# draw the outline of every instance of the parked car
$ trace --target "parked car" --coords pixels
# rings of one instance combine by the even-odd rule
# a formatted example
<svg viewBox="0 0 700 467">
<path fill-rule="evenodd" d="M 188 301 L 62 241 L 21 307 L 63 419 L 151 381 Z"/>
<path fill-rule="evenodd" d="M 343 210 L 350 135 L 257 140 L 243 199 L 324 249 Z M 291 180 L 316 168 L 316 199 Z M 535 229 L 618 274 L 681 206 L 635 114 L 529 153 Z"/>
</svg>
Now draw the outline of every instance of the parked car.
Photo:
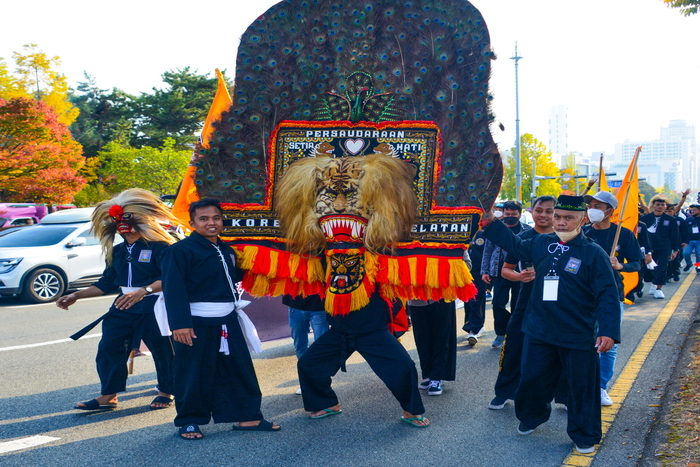
<svg viewBox="0 0 700 467">
<path fill-rule="evenodd" d="M 42 303 L 56 301 L 66 290 L 88 286 L 99 278 L 104 270 L 104 257 L 98 239 L 90 233 L 90 217 L 95 208 L 82 208 L 56 212 L 45 216 L 40 224 L 23 228 L 6 235 L 0 236 L 0 296 L 19 294 L 22 299 L 34 303 Z M 114 242 L 122 242 L 120 236 Z"/>
</svg>

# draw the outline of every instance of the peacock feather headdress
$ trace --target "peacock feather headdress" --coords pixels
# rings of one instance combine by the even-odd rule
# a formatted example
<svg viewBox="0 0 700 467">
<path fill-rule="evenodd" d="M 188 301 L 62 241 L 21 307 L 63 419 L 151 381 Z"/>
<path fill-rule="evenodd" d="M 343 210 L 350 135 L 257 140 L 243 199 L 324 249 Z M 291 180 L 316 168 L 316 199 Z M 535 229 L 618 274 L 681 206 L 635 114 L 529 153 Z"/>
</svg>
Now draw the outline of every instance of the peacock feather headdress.
<svg viewBox="0 0 700 467">
<path fill-rule="evenodd" d="M 196 172 L 196 185 L 201 196 L 211 196 L 233 203 L 264 204 L 270 195 L 269 185 L 272 179 L 269 141 L 281 121 L 347 121 L 352 122 L 431 121 L 440 129 L 442 157 L 434 188 L 436 205 L 445 207 L 468 206 L 490 208 L 500 189 L 502 174 L 501 159 L 489 129 L 494 119 L 489 106 L 492 98 L 488 88 L 491 60 L 495 59 L 484 20 L 476 8 L 465 0 L 285 0 L 272 7 L 255 21 L 242 37 L 238 52 L 233 105 L 216 125 L 209 149 L 200 148 Z"/>
</svg>

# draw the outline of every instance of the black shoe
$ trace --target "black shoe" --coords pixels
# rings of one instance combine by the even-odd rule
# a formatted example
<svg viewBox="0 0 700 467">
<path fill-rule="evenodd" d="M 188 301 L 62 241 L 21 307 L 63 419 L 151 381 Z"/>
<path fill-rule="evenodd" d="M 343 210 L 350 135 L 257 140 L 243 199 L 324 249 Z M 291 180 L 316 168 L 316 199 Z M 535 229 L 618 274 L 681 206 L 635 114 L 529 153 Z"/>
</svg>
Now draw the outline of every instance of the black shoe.
<svg viewBox="0 0 700 467">
<path fill-rule="evenodd" d="M 518 426 L 517 431 L 520 435 L 528 435 L 534 431 L 534 429 L 531 429 L 529 428 L 521 422 L 520 422 Z"/>
<path fill-rule="evenodd" d="M 691 268 L 693 265 L 691 264 L 687 264 L 689 265 L 686 265 L 683 269 L 684 272 L 688 272 Z"/>
<path fill-rule="evenodd" d="M 595 449 L 593 445 L 581 444 L 577 444 L 576 442 L 575 446 L 577 451 L 582 454 L 588 454 L 593 453 Z"/>
</svg>

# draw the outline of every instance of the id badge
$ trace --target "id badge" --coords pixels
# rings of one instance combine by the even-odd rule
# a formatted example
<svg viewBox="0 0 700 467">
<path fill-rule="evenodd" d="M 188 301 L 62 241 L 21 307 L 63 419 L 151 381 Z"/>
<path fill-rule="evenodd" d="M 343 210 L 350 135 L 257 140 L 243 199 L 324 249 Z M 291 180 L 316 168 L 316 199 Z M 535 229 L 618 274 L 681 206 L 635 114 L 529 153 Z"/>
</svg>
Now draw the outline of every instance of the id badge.
<svg viewBox="0 0 700 467">
<path fill-rule="evenodd" d="M 693 226 L 692 228 L 692 232 L 693 234 L 697 234 L 700 233 L 700 227 L 696 226 Z"/>
<path fill-rule="evenodd" d="M 559 276 L 545 276 L 543 283 L 543 301 L 558 301 L 558 292 Z"/>
</svg>

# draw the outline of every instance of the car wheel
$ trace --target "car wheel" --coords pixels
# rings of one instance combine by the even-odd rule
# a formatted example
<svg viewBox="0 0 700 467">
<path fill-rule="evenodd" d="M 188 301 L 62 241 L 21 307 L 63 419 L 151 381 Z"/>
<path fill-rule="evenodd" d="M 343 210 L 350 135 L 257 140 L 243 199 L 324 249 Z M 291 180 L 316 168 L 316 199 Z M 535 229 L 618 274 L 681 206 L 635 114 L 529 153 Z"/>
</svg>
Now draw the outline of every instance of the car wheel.
<svg viewBox="0 0 700 467">
<path fill-rule="evenodd" d="M 61 296 L 65 289 L 64 281 L 62 277 L 57 271 L 50 269 L 38 269 L 30 275 L 24 284 L 21 296 L 23 299 L 35 303 L 45 303 L 55 301 Z"/>
</svg>

